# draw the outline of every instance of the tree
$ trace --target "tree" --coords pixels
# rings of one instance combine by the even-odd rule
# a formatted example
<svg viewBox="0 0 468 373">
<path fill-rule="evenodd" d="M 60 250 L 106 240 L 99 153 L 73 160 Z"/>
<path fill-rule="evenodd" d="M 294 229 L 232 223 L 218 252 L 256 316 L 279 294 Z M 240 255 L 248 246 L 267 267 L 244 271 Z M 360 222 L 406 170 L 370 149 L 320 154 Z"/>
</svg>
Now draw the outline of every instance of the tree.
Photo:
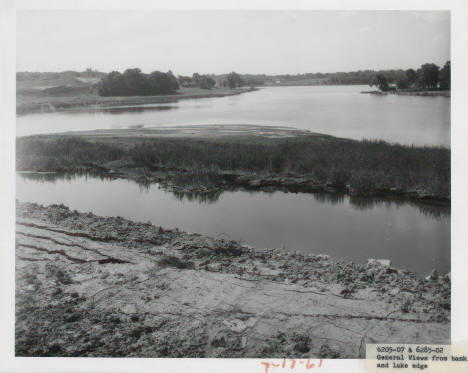
<svg viewBox="0 0 468 373">
<path fill-rule="evenodd" d="M 439 80 L 439 67 L 432 63 L 426 63 L 419 68 L 417 72 L 417 79 L 418 85 L 422 88 L 436 88 Z"/>
<path fill-rule="evenodd" d="M 199 87 L 201 76 L 199 73 L 193 73 L 192 78 L 192 80 L 195 85 L 195 86 Z"/>
<path fill-rule="evenodd" d="M 210 89 L 214 87 L 216 83 L 214 79 L 211 77 L 207 75 L 201 75 L 198 73 L 194 73 L 191 79 L 193 81 L 193 85 L 203 89 Z"/>
<path fill-rule="evenodd" d="M 215 80 L 210 77 L 206 75 L 204 75 L 200 78 L 199 83 L 199 87 L 203 89 L 210 89 L 214 87 L 216 83 Z"/>
<path fill-rule="evenodd" d="M 173 78 L 175 79 L 172 74 L 164 73 L 159 71 L 155 71 L 150 74 L 148 79 L 151 89 L 150 88 L 151 94 L 158 94 L 173 93 L 178 87 L 178 82 L 177 84 L 177 88 Z"/>
<path fill-rule="evenodd" d="M 178 81 L 181 86 L 185 87 L 189 87 L 194 86 L 194 83 L 192 78 L 188 76 L 183 76 L 179 75 L 178 77 Z"/>
<path fill-rule="evenodd" d="M 155 71 L 148 75 L 141 72 L 140 68 L 126 69 L 122 75 L 120 72 L 114 71 L 108 74 L 102 79 L 98 85 L 98 93 L 102 96 L 132 96 L 174 93 L 179 87 L 178 81 L 170 71 L 166 73 Z"/>
<path fill-rule="evenodd" d="M 396 83 L 398 88 L 401 89 L 407 89 L 409 86 L 409 80 L 406 73 L 405 72 L 401 72 L 396 75 Z"/>
<path fill-rule="evenodd" d="M 150 87 L 144 75 L 139 68 L 134 68 L 132 69 L 128 69 L 124 71 L 123 75 L 125 83 L 127 90 L 126 95 L 145 95 L 149 93 Z"/>
<path fill-rule="evenodd" d="M 108 74 L 99 82 L 98 87 L 98 94 L 102 96 L 118 96 L 125 95 L 126 89 L 127 89 L 123 75 L 117 71 L 113 71 Z"/>
<path fill-rule="evenodd" d="M 406 75 L 410 86 L 413 86 L 416 82 L 417 77 L 416 75 L 416 71 L 414 69 L 410 68 L 411 69 L 406 70 Z"/>
<path fill-rule="evenodd" d="M 381 74 L 378 74 L 371 78 L 370 86 L 374 86 L 378 87 L 381 91 L 387 91 L 388 89 L 388 81 L 385 75 Z"/>
<path fill-rule="evenodd" d="M 168 76 L 169 80 L 169 87 L 171 91 L 176 91 L 178 88 L 179 90 L 179 83 L 177 79 L 174 75 L 170 69 L 166 74 Z"/>
<path fill-rule="evenodd" d="M 232 72 L 227 75 L 227 81 L 229 88 L 233 89 L 237 87 L 241 87 L 243 84 L 241 77 L 237 73 L 233 72 Z"/>
<path fill-rule="evenodd" d="M 451 64 L 448 60 L 440 71 L 439 76 L 439 82 L 440 88 L 446 89 L 450 89 L 451 87 Z"/>
</svg>

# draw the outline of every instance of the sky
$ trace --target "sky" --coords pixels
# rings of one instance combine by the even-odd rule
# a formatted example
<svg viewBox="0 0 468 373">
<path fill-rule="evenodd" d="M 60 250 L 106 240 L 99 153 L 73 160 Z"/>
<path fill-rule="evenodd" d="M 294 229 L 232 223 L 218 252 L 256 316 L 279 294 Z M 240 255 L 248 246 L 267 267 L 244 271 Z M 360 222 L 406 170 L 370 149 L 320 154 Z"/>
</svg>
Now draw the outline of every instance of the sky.
<svg viewBox="0 0 468 373">
<path fill-rule="evenodd" d="M 450 12 L 408 11 L 251 11 L 226 10 L 222 11 L 83 11 L 21 11 L 17 13 L 17 71 L 56 71 L 73 70 L 82 71 L 88 67 L 106 72 L 138 67 L 144 72 L 172 70 L 175 74 L 190 75 L 195 72 L 220 74 L 235 71 L 240 73 L 291 74 L 311 72 L 332 72 L 371 69 L 416 68 L 427 61 L 442 66 L 450 57 Z"/>
</svg>

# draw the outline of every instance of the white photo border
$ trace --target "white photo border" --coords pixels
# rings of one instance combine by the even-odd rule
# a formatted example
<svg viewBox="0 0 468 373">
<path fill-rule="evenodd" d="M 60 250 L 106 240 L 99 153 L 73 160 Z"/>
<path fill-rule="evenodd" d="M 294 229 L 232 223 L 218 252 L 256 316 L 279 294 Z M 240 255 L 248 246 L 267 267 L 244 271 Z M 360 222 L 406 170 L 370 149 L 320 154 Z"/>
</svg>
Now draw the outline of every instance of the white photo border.
<svg viewBox="0 0 468 373">
<path fill-rule="evenodd" d="M 468 291 L 468 236 L 467 229 L 468 189 L 467 178 L 468 164 L 467 71 L 467 38 L 468 2 L 461 0 L 351 0 L 347 1 L 333 0 L 196 0 L 151 1 L 147 0 L 3 0 L 0 4 L 0 41 L 2 49 L 0 60 L 0 121 L 1 125 L 0 146 L 1 155 L 0 170 L 0 205 L 1 209 L 0 226 L 0 262 L 2 307 L 0 307 L 0 371 L 5 372 L 204 372 L 264 372 L 264 368 L 260 363 L 261 359 L 158 359 L 136 358 L 20 358 L 14 356 L 14 333 L 15 259 L 14 250 L 15 244 L 15 127 L 16 109 L 15 100 L 16 12 L 22 10 L 189 10 L 273 10 L 345 10 L 350 11 L 379 10 L 443 10 L 451 12 L 451 55 L 452 77 L 451 110 L 452 196 L 451 219 L 451 259 L 452 291 L 451 334 L 452 342 L 468 342 Z M 364 372 L 366 361 L 357 359 L 324 360 L 321 372 Z"/>
</svg>

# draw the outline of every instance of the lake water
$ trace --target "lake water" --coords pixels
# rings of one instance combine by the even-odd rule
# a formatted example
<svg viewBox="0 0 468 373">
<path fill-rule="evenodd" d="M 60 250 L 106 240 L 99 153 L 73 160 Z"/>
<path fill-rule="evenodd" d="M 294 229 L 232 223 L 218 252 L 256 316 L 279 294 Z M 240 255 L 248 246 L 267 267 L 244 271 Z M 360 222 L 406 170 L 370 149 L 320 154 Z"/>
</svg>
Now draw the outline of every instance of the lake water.
<svg viewBox="0 0 468 373">
<path fill-rule="evenodd" d="M 223 124 L 246 124 L 290 126 L 336 136 L 357 139 L 378 139 L 405 144 L 450 146 L 450 98 L 442 97 L 432 97 L 359 94 L 363 90 L 369 90 L 369 86 L 307 86 L 303 87 L 277 87 L 263 88 L 257 91 L 234 96 L 215 98 L 181 100 L 175 103 L 111 108 L 95 110 L 79 110 L 67 112 L 32 114 L 17 117 L 17 136 L 34 134 L 97 129 L 124 128 L 139 126 Z"/>
<path fill-rule="evenodd" d="M 150 221 L 159 226 L 238 240 L 255 247 L 275 247 L 311 253 L 323 253 L 335 258 L 364 263 L 368 258 L 391 259 L 394 267 L 412 270 L 422 276 L 427 274 L 435 267 L 442 275 L 450 270 L 450 210 L 446 209 L 417 206 L 407 203 L 401 203 L 327 194 L 295 194 L 280 192 L 271 193 L 238 191 L 226 192 L 205 198 L 176 196 L 172 193 L 159 189 L 157 185 L 143 186 L 128 180 L 110 180 L 81 176 L 69 178 L 18 174 L 16 181 L 17 200 L 43 204 L 62 203 L 81 212 L 90 212 L 105 216 L 119 216 L 138 221 Z"/>
<path fill-rule="evenodd" d="M 442 273 L 450 272 L 450 209 L 422 207 L 410 204 L 333 195 L 272 193 L 236 191 L 204 196 L 179 196 L 160 190 L 155 184 L 146 188 L 131 181 L 78 177 L 71 179 L 17 176 L 17 198 L 21 201 L 37 202 L 42 204 L 61 203 L 83 212 L 91 211 L 97 215 L 120 216 L 139 221 L 150 221 L 156 225 L 214 236 L 230 237 L 256 247 L 283 247 L 288 250 L 328 254 L 333 257 L 364 263 L 369 258 L 391 259 L 394 266 L 412 270 L 423 276 L 435 268 Z M 17 136 L 83 130 L 176 125 L 228 124 L 246 124 L 290 126 L 315 132 L 356 139 L 379 139 L 406 144 L 450 146 L 450 98 L 359 94 L 368 86 L 313 86 L 309 87 L 273 87 L 235 96 L 204 99 L 182 100 L 176 103 L 24 115 L 17 117 Z"/>
</svg>

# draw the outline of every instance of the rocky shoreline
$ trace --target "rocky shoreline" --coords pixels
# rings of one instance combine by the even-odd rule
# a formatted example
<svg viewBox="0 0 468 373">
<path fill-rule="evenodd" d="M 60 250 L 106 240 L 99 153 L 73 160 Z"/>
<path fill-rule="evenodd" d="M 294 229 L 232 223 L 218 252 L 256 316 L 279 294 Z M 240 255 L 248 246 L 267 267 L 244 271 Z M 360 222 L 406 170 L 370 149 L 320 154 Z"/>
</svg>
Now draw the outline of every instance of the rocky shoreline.
<svg viewBox="0 0 468 373">
<path fill-rule="evenodd" d="M 118 217 L 100 217 L 93 214 L 73 211 L 62 205 L 43 206 L 31 203 L 17 203 L 16 248 L 16 336 L 15 351 L 18 356 L 210 357 L 260 357 L 363 358 L 365 353 L 365 342 L 446 343 L 450 340 L 450 276 L 437 276 L 421 279 L 410 272 L 394 268 L 376 260 L 365 265 L 333 259 L 319 253 L 305 255 L 276 249 L 255 250 L 235 241 L 207 237 L 197 234 L 165 229 L 148 223 L 138 223 Z"/>
</svg>

